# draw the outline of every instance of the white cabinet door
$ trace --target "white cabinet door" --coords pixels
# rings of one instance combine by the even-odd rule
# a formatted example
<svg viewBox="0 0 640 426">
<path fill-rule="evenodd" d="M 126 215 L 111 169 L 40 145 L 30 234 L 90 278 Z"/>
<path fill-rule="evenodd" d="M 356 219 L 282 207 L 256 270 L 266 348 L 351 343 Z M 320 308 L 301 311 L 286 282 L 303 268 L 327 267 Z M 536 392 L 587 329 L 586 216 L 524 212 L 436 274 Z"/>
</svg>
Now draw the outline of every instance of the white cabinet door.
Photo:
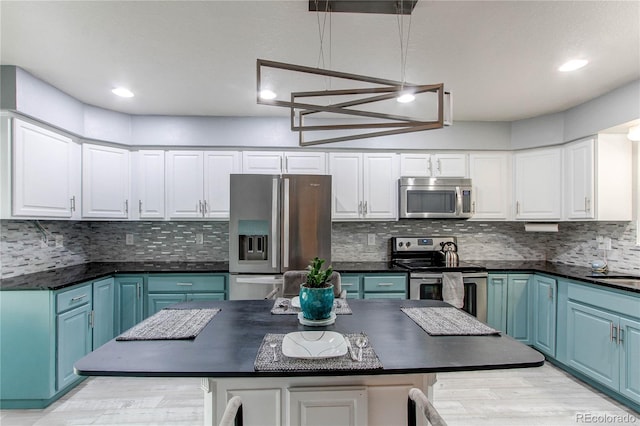
<svg viewBox="0 0 640 426">
<path fill-rule="evenodd" d="M 363 154 L 363 201 L 362 216 L 366 219 L 388 219 L 397 220 L 398 214 L 398 194 L 399 162 L 397 154 L 391 153 L 379 153 L 375 154 Z"/>
<path fill-rule="evenodd" d="M 366 387 L 322 388 L 290 388 L 288 392 L 289 422 L 286 423 L 290 426 L 317 426 L 336 425 L 355 426 L 360 425 L 364 426 L 368 425 L 368 416 L 367 391 Z"/>
<path fill-rule="evenodd" d="M 329 171 L 332 177 L 332 220 L 368 220 L 397 219 L 397 189 L 399 174 L 399 159 L 397 154 L 390 153 L 364 154 L 348 152 L 350 153 L 329 153 Z"/>
<path fill-rule="evenodd" d="M 559 220 L 562 216 L 562 189 L 563 185 L 562 174 L 562 149 L 558 147 L 520 151 L 514 154 L 516 219 L 547 220 Z"/>
<path fill-rule="evenodd" d="M 460 177 L 462 178 L 467 176 L 467 155 L 458 153 L 447 153 L 433 154 L 431 159 L 432 167 L 432 177 Z"/>
<path fill-rule="evenodd" d="M 359 153 L 329 153 L 329 170 L 332 177 L 332 219 L 336 220 L 349 219 L 360 219 L 362 212 L 362 172 L 363 168 L 362 161 L 362 155 Z"/>
<path fill-rule="evenodd" d="M 13 132 L 13 216 L 73 218 L 76 205 L 80 204 L 80 157 L 81 147 L 69 138 L 15 118 Z"/>
<path fill-rule="evenodd" d="M 219 219 L 228 219 L 230 210 L 230 174 L 235 173 L 240 173 L 241 169 L 241 157 L 239 152 L 235 151 L 212 151 L 204 153 L 204 213 L 205 217 Z"/>
<path fill-rule="evenodd" d="M 402 153 L 400 156 L 400 175 L 404 177 L 431 177 L 432 164 L 431 163 L 431 155 L 424 153 Z"/>
<path fill-rule="evenodd" d="M 467 177 L 467 155 L 462 153 L 439 153 L 435 154 L 423 153 L 404 153 L 400 155 L 400 175 L 404 177 Z"/>
<path fill-rule="evenodd" d="M 83 167 L 82 216 L 86 218 L 108 218 L 127 219 L 129 212 L 130 175 L 129 156 L 129 151 L 124 149 L 106 146 L 87 144 L 83 144 L 82 150 L 83 156 Z"/>
<path fill-rule="evenodd" d="M 284 152 L 284 166 L 283 173 L 292 174 L 327 174 L 326 159 L 326 153 L 322 152 Z"/>
<path fill-rule="evenodd" d="M 203 215 L 204 203 L 203 194 L 204 192 L 203 151 L 168 151 L 166 154 L 166 174 L 167 196 L 167 216 L 170 218 L 201 218 Z"/>
<path fill-rule="evenodd" d="M 506 220 L 510 219 L 511 189 L 511 154 L 506 152 L 474 153 L 469 155 L 470 175 L 472 182 L 472 205 L 473 219 L 492 220 Z"/>
<path fill-rule="evenodd" d="M 242 154 L 242 173 L 249 174 L 281 174 L 283 169 L 283 153 L 275 151 L 244 151 Z"/>
<path fill-rule="evenodd" d="M 135 215 L 141 219 L 163 219 L 165 216 L 165 153 L 161 150 L 143 150 L 135 153 L 134 159 L 136 172 L 135 175 L 134 186 L 135 194 L 134 199 L 137 205 L 133 206 Z"/>
<path fill-rule="evenodd" d="M 567 219 L 590 219 L 594 218 L 594 172 L 595 168 L 594 157 L 594 139 L 588 139 L 578 142 L 569 144 L 564 147 L 565 179 L 565 206 Z"/>
</svg>

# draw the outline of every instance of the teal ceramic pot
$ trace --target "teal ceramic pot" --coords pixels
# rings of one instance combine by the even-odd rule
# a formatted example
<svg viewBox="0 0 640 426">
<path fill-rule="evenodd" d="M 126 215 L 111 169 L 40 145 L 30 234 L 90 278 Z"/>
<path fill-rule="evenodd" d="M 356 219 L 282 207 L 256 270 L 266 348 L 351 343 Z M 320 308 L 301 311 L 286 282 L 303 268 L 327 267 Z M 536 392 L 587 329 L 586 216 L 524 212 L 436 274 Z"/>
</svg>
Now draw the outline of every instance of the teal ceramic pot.
<svg viewBox="0 0 640 426">
<path fill-rule="evenodd" d="M 333 285 L 321 288 L 309 288 L 304 285 L 301 285 L 299 294 L 301 310 L 305 319 L 314 320 L 321 320 L 329 318 L 333 307 L 334 298 Z"/>
</svg>

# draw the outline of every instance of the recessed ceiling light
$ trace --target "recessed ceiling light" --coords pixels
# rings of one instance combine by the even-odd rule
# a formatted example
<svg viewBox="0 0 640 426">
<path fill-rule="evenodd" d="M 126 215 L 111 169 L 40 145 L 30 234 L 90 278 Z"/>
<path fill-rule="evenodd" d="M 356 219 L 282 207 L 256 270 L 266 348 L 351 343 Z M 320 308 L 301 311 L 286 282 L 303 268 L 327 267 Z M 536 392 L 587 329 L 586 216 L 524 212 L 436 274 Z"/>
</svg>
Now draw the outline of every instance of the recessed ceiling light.
<svg viewBox="0 0 640 426">
<path fill-rule="evenodd" d="M 567 62 L 562 65 L 558 68 L 559 71 L 564 72 L 574 71 L 579 69 L 587 65 L 588 64 L 588 60 L 582 59 L 575 59 Z"/>
<path fill-rule="evenodd" d="M 126 98 L 129 98 L 134 96 L 133 91 L 132 93 L 129 89 L 122 87 L 119 87 L 112 89 L 112 93 L 113 93 L 118 96 Z"/>
<path fill-rule="evenodd" d="M 266 89 L 260 91 L 260 98 L 268 100 L 273 99 L 275 99 L 277 95 L 273 91 Z"/>
<path fill-rule="evenodd" d="M 407 103 L 412 102 L 415 100 L 415 96 L 411 93 L 405 93 L 396 98 L 397 102 L 402 103 Z"/>
<path fill-rule="evenodd" d="M 629 140 L 634 141 L 640 141 L 640 125 L 638 125 L 628 128 L 628 132 L 627 136 Z"/>
</svg>

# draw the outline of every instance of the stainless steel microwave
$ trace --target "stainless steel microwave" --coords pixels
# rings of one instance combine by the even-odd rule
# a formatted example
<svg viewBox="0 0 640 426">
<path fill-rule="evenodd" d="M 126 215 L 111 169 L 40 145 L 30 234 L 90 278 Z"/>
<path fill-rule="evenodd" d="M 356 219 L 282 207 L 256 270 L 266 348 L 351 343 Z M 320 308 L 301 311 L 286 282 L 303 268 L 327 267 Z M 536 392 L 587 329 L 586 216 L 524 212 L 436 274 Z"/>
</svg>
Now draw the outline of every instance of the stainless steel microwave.
<svg viewBox="0 0 640 426">
<path fill-rule="evenodd" d="M 449 218 L 466 219 L 472 217 L 472 203 L 471 199 L 472 191 L 471 179 L 449 178 L 403 177 L 399 179 L 399 218 Z"/>
</svg>

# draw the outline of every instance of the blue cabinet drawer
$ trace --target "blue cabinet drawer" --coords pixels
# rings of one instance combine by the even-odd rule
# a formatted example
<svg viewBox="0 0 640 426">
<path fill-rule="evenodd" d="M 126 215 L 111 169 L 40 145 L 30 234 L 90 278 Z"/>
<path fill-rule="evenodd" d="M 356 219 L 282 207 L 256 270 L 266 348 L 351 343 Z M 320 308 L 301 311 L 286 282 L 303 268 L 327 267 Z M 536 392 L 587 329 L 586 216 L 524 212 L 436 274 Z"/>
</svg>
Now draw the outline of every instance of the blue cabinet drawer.
<svg viewBox="0 0 640 426">
<path fill-rule="evenodd" d="M 594 306 L 620 314 L 631 316 L 636 318 L 640 318 L 640 297 L 635 293 L 612 289 L 607 288 L 601 289 L 589 284 L 581 284 L 570 282 L 568 288 L 568 298 L 571 300 Z"/>
<path fill-rule="evenodd" d="M 78 307 L 91 302 L 92 300 L 92 288 L 90 284 L 85 284 L 77 287 L 74 287 L 68 290 L 64 290 L 56 294 L 56 313 L 60 313 L 70 309 Z"/>
<path fill-rule="evenodd" d="M 406 292 L 406 275 L 390 275 L 386 276 L 382 275 L 377 275 L 375 276 L 364 276 L 364 292 Z"/>
<path fill-rule="evenodd" d="M 226 275 L 181 274 L 177 275 L 157 275 L 159 276 L 150 275 L 148 279 L 148 292 L 193 292 L 212 291 L 221 292 L 225 291 Z"/>
<path fill-rule="evenodd" d="M 341 274 L 341 285 L 342 289 L 347 291 L 349 293 L 359 293 L 359 289 L 360 277 L 359 275 L 347 275 Z"/>
<path fill-rule="evenodd" d="M 405 293 L 385 293 L 380 292 L 376 293 L 365 293 L 364 298 L 365 299 L 406 299 L 406 297 Z"/>
</svg>

